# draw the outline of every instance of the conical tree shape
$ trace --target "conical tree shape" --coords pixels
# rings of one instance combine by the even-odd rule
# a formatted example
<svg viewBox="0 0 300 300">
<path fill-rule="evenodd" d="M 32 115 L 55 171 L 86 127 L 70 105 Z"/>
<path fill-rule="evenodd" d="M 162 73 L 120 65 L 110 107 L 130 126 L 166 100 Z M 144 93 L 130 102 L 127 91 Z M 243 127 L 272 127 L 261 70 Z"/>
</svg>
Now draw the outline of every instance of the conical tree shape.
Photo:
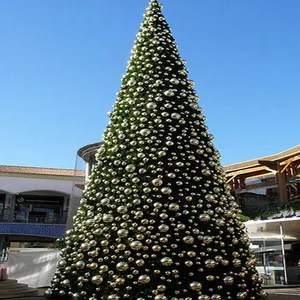
<svg viewBox="0 0 300 300">
<path fill-rule="evenodd" d="M 65 295 L 75 299 L 130 299 L 134 300 L 191 299 L 260 299 L 266 296 L 261 287 L 261 281 L 255 269 L 255 259 L 249 248 L 249 240 L 238 217 L 240 210 L 227 188 L 220 164 L 219 155 L 212 142 L 212 136 L 208 134 L 204 116 L 197 103 L 199 99 L 194 91 L 193 82 L 188 79 L 184 61 L 179 56 L 177 46 L 161 11 L 161 6 L 156 0 L 152 0 L 146 14 L 133 49 L 131 58 L 114 109 L 110 114 L 111 120 L 105 132 L 102 146 L 97 153 L 97 163 L 91 175 L 72 228 L 66 235 L 65 243 L 51 289 L 45 295 Z"/>
</svg>

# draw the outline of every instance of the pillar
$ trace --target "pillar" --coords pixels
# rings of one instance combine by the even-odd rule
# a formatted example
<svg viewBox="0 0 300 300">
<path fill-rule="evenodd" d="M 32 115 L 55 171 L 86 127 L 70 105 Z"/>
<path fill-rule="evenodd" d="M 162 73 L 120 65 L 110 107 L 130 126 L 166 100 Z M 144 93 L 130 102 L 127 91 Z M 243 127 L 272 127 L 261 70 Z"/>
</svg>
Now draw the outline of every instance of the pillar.
<svg viewBox="0 0 300 300">
<path fill-rule="evenodd" d="M 16 195 L 9 195 L 10 199 L 10 212 L 8 222 L 13 223 L 14 221 L 15 204 L 16 200 Z"/>
<path fill-rule="evenodd" d="M 285 169 L 282 173 L 283 166 L 281 166 L 278 162 L 278 169 L 277 176 L 278 188 L 279 200 L 281 204 L 283 204 L 287 203 L 288 199 L 287 186 L 286 178 L 286 174 Z"/>
</svg>

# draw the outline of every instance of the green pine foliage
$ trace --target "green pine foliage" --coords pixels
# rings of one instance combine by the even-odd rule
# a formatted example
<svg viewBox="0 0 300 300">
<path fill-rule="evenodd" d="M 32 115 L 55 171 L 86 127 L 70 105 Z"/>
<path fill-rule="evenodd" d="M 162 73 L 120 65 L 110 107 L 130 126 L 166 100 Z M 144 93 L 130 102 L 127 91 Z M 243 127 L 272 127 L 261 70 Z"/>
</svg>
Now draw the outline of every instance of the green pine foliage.
<svg viewBox="0 0 300 300">
<path fill-rule="evenodd" d="M 90 178 L 71 230 L 67 232 L 57 271 L 46 296 L 68 296 L 74 299 L 105 299 L 112 300 L 123 299 L 142 300 L 201 299 L 205 300 L 238 299 L 259 299 L 267 296 L 261 288 L 261 280 L 255 269 L 255 259 L 249 248 L 249 240 L 238 217 L 240 210 L 227 188 L 220 164 L 219 155 L 212 142 L 213 137 L 208 133 L 193 82 L 189 79 L 185 63 L 180 57 L 169 27 L 161 11 L 161 5 L 155 0 L 151 0 L 132 52 L 132 56 L 106 130 L 102 145 L 97 154 L 97 163 Z"/>
</svg>

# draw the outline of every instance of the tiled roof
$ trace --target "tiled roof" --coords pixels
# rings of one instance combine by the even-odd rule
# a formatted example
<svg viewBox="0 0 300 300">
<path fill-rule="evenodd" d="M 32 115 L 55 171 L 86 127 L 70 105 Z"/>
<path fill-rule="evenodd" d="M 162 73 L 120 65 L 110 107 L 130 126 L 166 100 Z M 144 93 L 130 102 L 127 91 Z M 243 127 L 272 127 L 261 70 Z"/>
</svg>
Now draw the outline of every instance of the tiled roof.
<svg viewBox="0 0 300 300">
<path fill-rule="evenodd" d="M 0 173 L 6 173 L 27 174 L 43 175 L 62 176 L 66 176 L 75 177 L 73 176 L 80 177 L 84 177 L 84 171 L 77 171 L 69 169 L 64 169 L 48 168 L 30 167 L 18 166 L 14 166 L 0 165 Z"/>
</svg>

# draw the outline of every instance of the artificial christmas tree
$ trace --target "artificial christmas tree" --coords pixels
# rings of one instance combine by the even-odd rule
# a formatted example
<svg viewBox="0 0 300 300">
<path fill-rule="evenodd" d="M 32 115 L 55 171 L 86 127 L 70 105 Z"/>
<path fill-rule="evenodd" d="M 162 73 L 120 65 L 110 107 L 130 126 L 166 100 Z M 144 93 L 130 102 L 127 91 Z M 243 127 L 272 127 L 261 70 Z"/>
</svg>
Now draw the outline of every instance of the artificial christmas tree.
<svg viewBox="0 0 300 300">
<path fill-rule="evenodd" d="M 212 136 L 208 134 L 202 110 L 197 103 L 198 99 L 183 60 L 179 56 L 176 44 L 161 11 L 161 5 L 155 0 L 151 1 L 135 43 L 132 54 L 114 109 L 110 114 L 111 119 L 104 134 L 103 143 L 97 154 L 97 163 L 90 178 L 71 230 L 67 232 L 57 271 L 50 289 L 46 292 L 46 296 L 65 296 L 74 299 L 133 299 L 137 300 L 187 299 L 258 299 L 267 297 L 261 287 L 261 280 L 255 269 L 255 259 L 249 248 L 249 240 L 239 219 L 239 208 L 227 188 L 219 160 L 219 155 L 212 142 Z"/>
</svg>

